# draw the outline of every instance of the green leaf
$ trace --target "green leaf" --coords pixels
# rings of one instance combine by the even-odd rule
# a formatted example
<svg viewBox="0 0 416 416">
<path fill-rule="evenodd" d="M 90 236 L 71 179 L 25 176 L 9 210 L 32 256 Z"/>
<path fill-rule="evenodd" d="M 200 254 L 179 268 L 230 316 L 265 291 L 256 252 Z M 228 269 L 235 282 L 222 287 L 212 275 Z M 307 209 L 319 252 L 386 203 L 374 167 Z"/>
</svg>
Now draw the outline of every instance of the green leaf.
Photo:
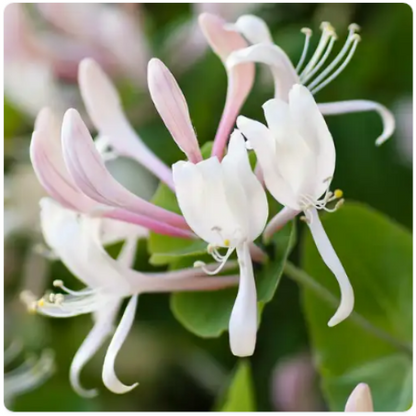
<svg viewBox="0 0 416 416">
<path fill-rule="evenodd" d="M 368 383 L 372 391 L 375 411 L 404 411 L 410 407 L 412 394 L 412 366 L 410 349 L 412 341 L 412 238 L 409 232 L 374 210 L 357 203 L 349 203 L 336 213 L 323 216 L 324 227 L 349 277 L 355 293 L 355 311 L 367 320 L 372 326 L 382 331 L 390 341 L 382 338 L 371 329 L 365 329 L 350 318 L 333 328 L 327 327 L 327 322 L 334 312 L 333 307 L 329 306 L 308 289 L 303 290 L 304 306 L 317 365 L 322 378 L 322 388 L 332 411 L 342 411 L 350 392 L 360 382 Z M 310 233 L 305 230 L 303 261 L 305 271 L 317 281 L 338 297 L 339 289 L 335 278 L 325 265 L 317 251 Z"/>
<path fill-rule="evenodd" d="M 237 288 L 233 288 L 214 292 L 191 292 L 175 293 L 171 295 L 171 308 L 176 319 L 187 329 L 197 335 L 204 338 L 220 336 L 223 332 L 227 330 L 230 316 L 237 292 Z M 289 222 L 282 230 L 275 234 L 272 240 L 273 244 L 273 251 L 269 260 L 264 266 L 255 265 L 255 271 L 256 284 L 258 292 L 259 316 L 260 321 L 260 313 L 265 304 L 269 302 L 273 297 L 282 275 L 284 264 L 289 254 L 293 244 L 295 233 L 293 222 Z"/>
<path fill-rule="evenodd" d="M 252 375 L 249 361 L 245 360 L 240 360 L 234 374 L 228 389 L 224 403 L 219 410 L 225 412 L 249 412 L 256 411 L 253 382 L 252 379 Z"/>
</svg>

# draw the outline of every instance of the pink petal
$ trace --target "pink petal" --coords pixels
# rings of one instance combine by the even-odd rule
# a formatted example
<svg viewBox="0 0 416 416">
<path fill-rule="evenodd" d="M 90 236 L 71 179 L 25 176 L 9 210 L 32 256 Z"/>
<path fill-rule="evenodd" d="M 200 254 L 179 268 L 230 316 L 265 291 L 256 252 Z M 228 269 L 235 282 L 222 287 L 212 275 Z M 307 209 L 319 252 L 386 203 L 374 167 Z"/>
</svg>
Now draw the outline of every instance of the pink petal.
<svg viewBox="0 0 416 416">
<path fill-rule="evenodd" d="M 62 144 L 64 151 L 63 156 L 69 172 L 77 186 L 88 196 L 96 201 L 111 207 L 118 207 L 130 211 L 133 213 L 147 216 L 154 219 L 171 225 L 180 228 L 188 229 L 187 224 L 183 217 L 177 214 L 166 210 L 146 201 L 130 192 L 114 179 L 105 166 L 95 146 L 87 128 L 76 110 L 70 109 L 65 114 L 62 127 Z"/>
<path fill-rule="evenodd" d="M 118 154 L 133 158 L 173 189 L 172 174 L 170 168 L 159 159 L 144 143 L 132 127 L 126 117 L 123 111 L 118 93 L 112 82 L 101 68 L 94 60 L 87 58 L 82 61 L 79 66 L 78 80 L 81 94 L 89 115 L 100 135 L 107 137 L 112 147 Z"/>
<path fill-rule="evenodd" d="M 81 193 L 70 176 L 66 169 L 62 155 L 62 150 L 60 138 L 60 130 L 58 121 L 50 109 L 44 108 L 37 117 L 30 147 L 30 157 L 36 175 L 40 183 L 50 195 L 64 206 L 82 212 L 87 212 L 97 207 L 98 204 L 85 195 Z"/>
<path fill-rule="evenodd" d="M 255 73 L 255 67 L 254 63 L 246 63 L 236 66 L 227 72 L 228 82 L 226 102 L 221 119 L 214 141 L 212 155 L 221 159 L 223 155 L 226 144 L 239 112 L 253 85 Z M 214 52 L 219 56 L 224 65 L 228 56 L 234 51 L 247 47 L 247 43 L 239 33 L 224 29 L 226 22 L 219 17 L 208 13 L 203 13 L 199 19 L 200 26 L 206 38 Z"/>
<path fill-rule="evenodd" d="M 148 85 L 151 97 L 157 110 L 178 146 L 186 155 L 189 161 L 196 163 L 202 160 L 198 142 L 191 122 L 189 111 L 185 98 L 175 79 L 166 66 L 160 60 L 153 58 L 148 65 Z"/>
</svg>

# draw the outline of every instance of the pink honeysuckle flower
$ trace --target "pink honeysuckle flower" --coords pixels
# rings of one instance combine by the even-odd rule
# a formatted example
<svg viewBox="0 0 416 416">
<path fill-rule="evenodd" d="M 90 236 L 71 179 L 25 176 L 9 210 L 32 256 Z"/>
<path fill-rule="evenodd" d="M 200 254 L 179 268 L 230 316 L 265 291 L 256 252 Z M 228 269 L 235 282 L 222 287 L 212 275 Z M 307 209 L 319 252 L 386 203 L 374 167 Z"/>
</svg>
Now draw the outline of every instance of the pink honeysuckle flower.
<svg viewBox="0 0 416 416">
<path fill-rule="evenodd" d="M 227 69 L 227 77 L 228 83 L 226 101 L 220 123 L 215 137 L 212 151 L 212 155 L 221 159 L 223 155 L 226 144 L 234 125 L 235 121 L 244 102 L 252 87 L 254 81 L 255 71 L 254 64 L 248 61 L 247 63 Z M 233 52 L 247 47 L 247 43 L 241 35 L 234 31 L 230 31 L 226 29 L 226 21 L 219 17 L 208 13 L 202 13 L 199 18 L 199 22 L 201 29 L 214 52 L 219 56 L 224 65 L 229 57 Z"/>
<path fill-rule="evenodd" d="M 305 36 L 305 46 L 299 62 L 296 68 L 282 49 L 274 43 L 266 23 L 261 19 L 252 15 L 243 15 L 235 23 L 227 25 L 228 30 L 233 30 L 241 34 L 251 43 L 249 47 L 236 51 L 229 55 L 225 66 L 230 69 L 243 63 L 254 62 L 266 64 L 270 69 L 274 78 L 275 90 L 275 97 L 287 101 L 289 92 L 294 84 L 303 84 L 314 94 L 321 90 L 334 80 L 342 72 L 352 59 L 361 38 L 357 33 L 359 26 L 355 24 L 349 25 L 349 32 L 345 43 L 342 49 L 330 63 L 325 66 L 337 37 L 335 30 L 329 22 L 323 22 L 321 26 L 322 34 L 319 44 L 307 63 L 307 56 L 312 29 L 306 28 L 301 29 Z M 381 117 L 383 124 L 383 131 L 376 141 L 377 146 L 382 144 L 393 134 L 395 127 L 395 121 L 393 116 L 387 108 L 378 103 L 366 100 L 352 100 L 338 102 L 318 104 L 320 112 L 325 115 L 343 114 L 355 112 L 376 111 Z"/>
<path fill-rule="evenodd" d="M 115 320 L 124 298 L 130 299 L 108 348 L 104 361 L 102 376 L 105 386 L 114 393 L 123 394 L 133 389 L 138 383 L 128 386 L 120 382 L 115 373 L 114 365 L 116 357 L 126 338 L 133 323 L 139 295 L 143 293 L 210 290 L 216 290 L 235 285 L 238 280 L 237 276 L 225 276 L 217 278 L 206 277 L 202 271 L 194 268 L 162 273 L 142 273 L 131 268 L 135 257 L 137 239 L 143 232 L 135 227 L 121 227 L 117 225 L 118 232 L 112 235 L 114 228 L 109 219 L 96 218 L 67 209 L 50 198 L 43 198 L 41 202 L 41 227 L 46 242 L 56 257 L 61 260 L 70 271 L 87 286 L 83 290 L 75 291 L 67 288 L 61 280 L 54 281 L 54 286 L 61 289 L 63 293 L 51 293 L 36 301 L 31 293 L 23 292 L 21 297 L 30 309 L 44 315 L 61 318 L 93 313 L 94 326 L 74 357 L 70 371 L 70 380 L 75 391 L 84 396 L 91 397 L 97 394 L 97 390 L 85 390 L 80 383 L 80 373 L 84 366 L 112 334 Z M 103 240 L 108 241 L 109 233 L 113 242 L 119 239 L 125 241 L 118 258 L 114 260 L 103 248 Z M 236 266 L 229 263 L 228 269 Z M 113 230 L 105 230 L 110 225 Z"/>
<path fill-rule="evenodd" d="M 118 93 L 116 89 L 109 78 L 97 63 L 91 59 L 87 58 L 82 60 L 79 66 L 78 79 L 81 94 L 89 116 L 97 129 L 100 135 L 106 137 L 108 143 L 116 154 L 132 158 L 142 165 L 173 189 L 172 174 L 170 168 L 163 163 L 145 144 L 138 135 L 130 124 L 123 111 Z"/>
<path fill-rule="evenodd" d="M 73 110 L 66 115 L 63 131 L 63 147 L 60 137 L 60 124 L 49 109 L 44 109 L 39 115 L 36 121 L 30 149 L 31 161 L 38 179 L 48 193 L 63 206 L 82 213 L 116 219 L 145 227 L 158 233 L 188 238 L 193 237 L 185 221 L 181 216 L 154 205 L 132 194 L 114 179 L 106 169 L 100 155 L 96 149 L 89 133 L 78 114 Z M 82 164 L 77 159 L 77 148 L 83 153 Z M 69 161 L 67 167 L 65 161 Z"/>
</svg>

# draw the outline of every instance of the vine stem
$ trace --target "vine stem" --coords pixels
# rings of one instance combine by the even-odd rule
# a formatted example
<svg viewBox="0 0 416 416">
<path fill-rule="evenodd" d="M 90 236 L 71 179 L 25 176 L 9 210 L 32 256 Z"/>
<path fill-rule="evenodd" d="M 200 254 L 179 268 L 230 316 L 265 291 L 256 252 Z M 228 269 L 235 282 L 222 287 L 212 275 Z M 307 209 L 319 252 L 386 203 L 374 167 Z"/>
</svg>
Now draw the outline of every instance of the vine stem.
<svg viewBox="0 0 416 416">
<path fill-rule="evenodd" d="M 304 271 L 288 261 L 287 261 L 284 268 L 284 274 L 301 285 L 313 291 L 316 295 L 329 304 L 336 308 L 340 301 L 329 290 L 314 279 Z M 358 312 L 353 311 L 347 319 L 348 319 L 377 337 L 387 342 L 396 348 L 412 356 L 412 345 L 409 343 L 404 343 L 398 340 L 382 329 L 375 326 Z"/>
</svg>

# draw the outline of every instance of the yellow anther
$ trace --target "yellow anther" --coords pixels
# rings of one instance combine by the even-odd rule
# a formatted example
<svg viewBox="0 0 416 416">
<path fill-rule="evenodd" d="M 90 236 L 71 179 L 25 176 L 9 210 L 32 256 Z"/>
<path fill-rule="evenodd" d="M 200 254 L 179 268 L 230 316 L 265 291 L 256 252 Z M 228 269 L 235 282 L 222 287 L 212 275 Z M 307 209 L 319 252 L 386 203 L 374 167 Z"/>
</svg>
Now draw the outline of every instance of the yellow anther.
<svg viewBox="0 0 416 416">
<path fill-rule="evenodd" d="M 45 305 L 45 302 L 43 298 L 42 297 L 39 301 L 38 299 L 37 306 L 42 307 Z"/>
<path fill-rule="evenodd" d="M 225 239 L 223 243 L 225 247 L 229 247 L 230 245 L 230 240 L 229 239 Z"/>
<path fill-rule="evenodd" d="M 338 189 L 334 191 L 334 195 L 336 199 L 339 199 L 343 197 L 343 191 L 339 189 Z"/>
</svg>

